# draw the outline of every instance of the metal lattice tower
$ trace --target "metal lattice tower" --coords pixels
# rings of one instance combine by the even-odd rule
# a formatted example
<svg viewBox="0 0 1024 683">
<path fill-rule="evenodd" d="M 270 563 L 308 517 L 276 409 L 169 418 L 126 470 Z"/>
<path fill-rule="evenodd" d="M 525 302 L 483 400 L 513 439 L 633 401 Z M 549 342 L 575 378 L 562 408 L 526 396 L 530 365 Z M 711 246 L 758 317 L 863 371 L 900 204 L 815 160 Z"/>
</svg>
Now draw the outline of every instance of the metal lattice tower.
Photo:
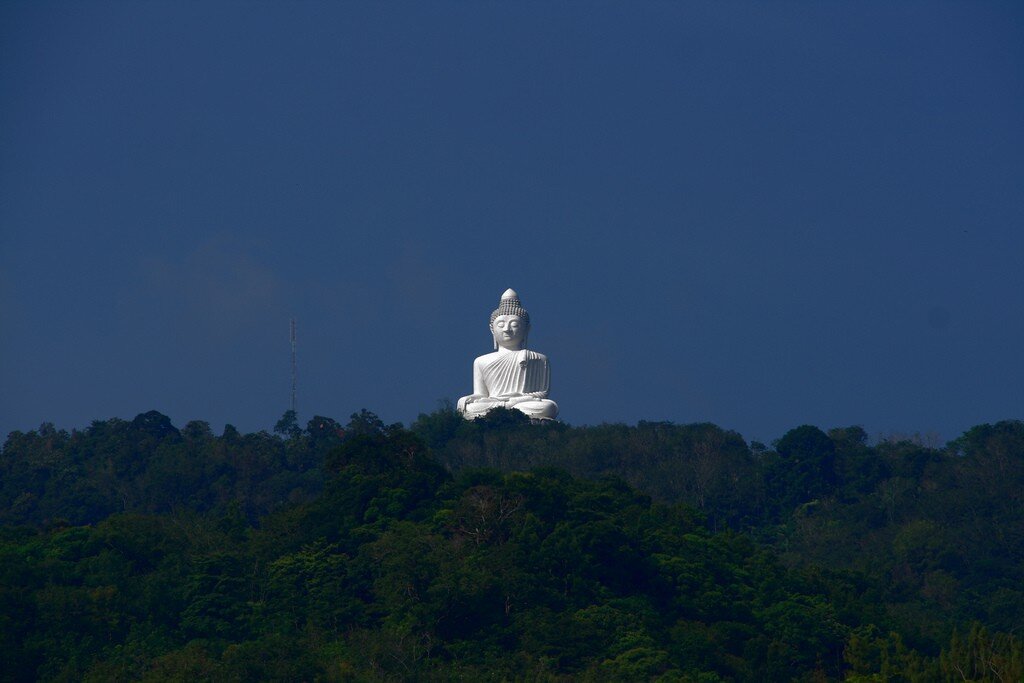
<svg viewBox="0 0 1024 683">
<path fill-rule="evenodd" d="M 297 361 L 296 354 L 297 338 L 296 331 L 297 327 L 295 318 L 292 318 L 290 329 L 291 353 L 291 410 L 294 414 L 296 410 L 297 370 Z"/>
</svg>

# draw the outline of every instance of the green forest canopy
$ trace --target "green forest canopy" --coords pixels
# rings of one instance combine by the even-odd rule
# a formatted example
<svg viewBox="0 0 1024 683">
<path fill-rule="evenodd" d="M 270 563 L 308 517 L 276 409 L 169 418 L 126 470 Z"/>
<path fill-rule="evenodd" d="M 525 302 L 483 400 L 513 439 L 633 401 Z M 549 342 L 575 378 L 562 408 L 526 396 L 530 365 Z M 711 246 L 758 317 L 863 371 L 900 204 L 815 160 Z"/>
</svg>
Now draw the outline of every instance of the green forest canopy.
<svg viewBox="0 0 1024 683">
<path fill-rule="evenodd" d="M 515 411 L 498 411 L 471 423 L 444 407 L 403 428 L 362 410 L 345 425 L 317 415 L 303 429 L 289 411 L 271 433 L 241 434 L 229 425 L 219 437 L 202 421 L 178 428 L 155 410 L 128 421 L 113 418 L 70 433 L 50 425 L 9 435 L 0 457 L 0 676 L 7 680 L 848 680 L 1024 680 L 1024 562 L 1024 423 L 1013 421 L 975 427 L 941 449 L 906 441 L 869 442 L 862 428 L 796 427 L 768 448 L 711 424 L 649 423 L 573 427 L 560 423 L 532 424 Z"/>
</svg>

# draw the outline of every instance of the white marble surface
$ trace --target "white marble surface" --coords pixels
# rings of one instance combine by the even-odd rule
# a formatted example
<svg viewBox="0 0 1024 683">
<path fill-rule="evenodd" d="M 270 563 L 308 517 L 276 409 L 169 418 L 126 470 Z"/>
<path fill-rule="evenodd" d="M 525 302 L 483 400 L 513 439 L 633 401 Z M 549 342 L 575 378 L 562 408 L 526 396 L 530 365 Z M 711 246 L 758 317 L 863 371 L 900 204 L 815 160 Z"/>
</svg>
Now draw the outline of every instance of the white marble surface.
<svg viewBox="0 0 1024 683">
<path fill-rule="evenodd" d="M 494 341 L 494 352 L 476 358 L 473 364 L 473 394 L 458 399 L 457 410 L 468 419 L 476 419 L 496 407 L 514 408 L 535 419 L 554 419 L 558 412 L 558 405 L 548 398 L 550 382 L 550 367 L 546 355 L 526 348 L 530 327 L 529 315 L 522 305 L 516 292 L 510 288 L 501 297 L 498 308 L 492 313 L 489 327 Z"/>
</svg>

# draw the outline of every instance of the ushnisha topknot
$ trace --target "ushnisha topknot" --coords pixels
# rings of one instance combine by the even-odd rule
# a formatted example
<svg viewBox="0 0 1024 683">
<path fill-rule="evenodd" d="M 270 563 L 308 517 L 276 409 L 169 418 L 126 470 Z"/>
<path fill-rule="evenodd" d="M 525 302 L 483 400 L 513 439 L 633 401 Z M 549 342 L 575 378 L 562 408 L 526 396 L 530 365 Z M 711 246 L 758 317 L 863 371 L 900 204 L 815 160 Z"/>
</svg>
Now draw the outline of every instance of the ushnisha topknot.
<svg viewBox="0 0 1024 683">
<path fill-rule="evenodd" d="M 509 288 L 502 295 L 497 309 L 493 311 L 490 317 L 489 325 L 493 325 L 494 321 L 498 316 L 505 315 L 514 315 L 519 316 L 526 325 L 530 325 L 530 319 L 528 313 L 519 300 L 518 295 L 513 289 Z"/>
</svg>

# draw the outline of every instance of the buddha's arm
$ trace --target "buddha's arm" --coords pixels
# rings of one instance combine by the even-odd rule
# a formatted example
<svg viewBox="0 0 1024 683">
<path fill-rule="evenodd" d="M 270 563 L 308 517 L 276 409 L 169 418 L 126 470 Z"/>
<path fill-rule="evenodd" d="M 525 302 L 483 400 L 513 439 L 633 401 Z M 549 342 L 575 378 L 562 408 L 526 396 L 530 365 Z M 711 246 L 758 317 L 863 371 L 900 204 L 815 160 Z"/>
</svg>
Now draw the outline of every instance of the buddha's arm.
<svg viewBox="0 0 1024 683">
<path fill-rule="evenodd" d="M 478 399 L 489 397 L 488 389 L 484 380 L 482 364 L 478 360 L 473 363 L 473 394 L 463 397 L 459 401 L 458 410 L 465 410 L 466 405 L 473 402 Z"/>
<path fill-rule="evenodd" d="M 478 358 L 473 365 L 473 392 L 472 396 L 475 398 L 481 398 L 491 396 L 485 380 L 483 363 Z"/>
</svg>

